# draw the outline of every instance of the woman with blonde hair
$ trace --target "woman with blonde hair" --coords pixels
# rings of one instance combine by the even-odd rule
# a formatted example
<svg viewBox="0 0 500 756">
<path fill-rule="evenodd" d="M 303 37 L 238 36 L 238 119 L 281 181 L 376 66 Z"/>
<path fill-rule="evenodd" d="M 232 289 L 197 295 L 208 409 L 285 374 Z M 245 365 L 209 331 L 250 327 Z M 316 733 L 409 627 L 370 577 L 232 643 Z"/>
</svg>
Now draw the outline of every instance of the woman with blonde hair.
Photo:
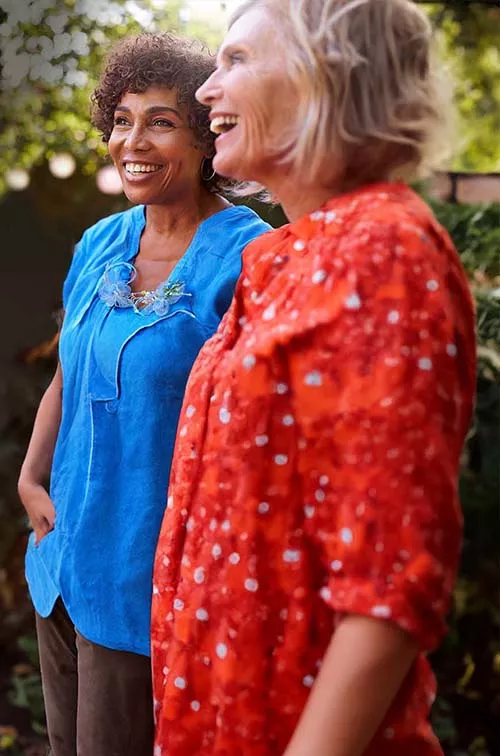
<svg viewBox="0 0 500 756">
<path fill-rule="evenodd" d="M 156 554 L 152 620 L 152 648 L 156 720 L 156 756 L 438 756 L 442 751 L 428 721 L 436 686 L 426 655 L 442 638 L 459 556 L 461 521 L 457 491 L 459 457 L 471 417 L 475 379 L 474 312 L 466 278 L 450 239 L 422 200 L 404 182 L 432 164 L 437 131 L 444 125 L 443 105 L 431 58 L 431 30 L 425 16 L 410 0 L 248 0 L 239 8 L 218 56 L 218 68 L 196 94 L 210 108 L 212 129 L 217 134 L 214 167 L 220 174 L 264 186 L 283 207 L 291 223 L 252 242 L 245 251 L 243 269 L 233 301 L 215 336 L 202 348 L 191 374 L 180 418 L 167 508 Z"/>
</svg>

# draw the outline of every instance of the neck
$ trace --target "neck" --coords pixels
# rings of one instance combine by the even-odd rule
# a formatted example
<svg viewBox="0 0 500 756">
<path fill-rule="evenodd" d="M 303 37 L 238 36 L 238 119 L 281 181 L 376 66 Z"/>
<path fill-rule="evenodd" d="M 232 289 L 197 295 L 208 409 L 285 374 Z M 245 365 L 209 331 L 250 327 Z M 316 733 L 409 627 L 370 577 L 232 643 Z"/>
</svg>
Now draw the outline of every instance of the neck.
<svg viewBox="0 0 500 756">
<path fill-rule="evenodd" d="M 262 182 L 272 195 L 274 200 L 279 203 L 288 219 L 293 222 L 305 215 L 313 212 L 323 206 L 327 200 L 341 193 L 340 187 L 330 186 L 321 186 L 317 185 L 305 186 L 300 176 L 294 175 L 292 171 L 283 176 L 273 176 L 268 180 Z"/>
<path fill-rule="evenodd" d="M 177 198 L 166 204 L 152 204 L 146 206 L 146 229 L 149 233 L 153 233 L 162 236 L 182 235 L 195 229 L 204 219 L 228 206 L 229 202 L 201 187 L 198 193 Z"/>
</svg>

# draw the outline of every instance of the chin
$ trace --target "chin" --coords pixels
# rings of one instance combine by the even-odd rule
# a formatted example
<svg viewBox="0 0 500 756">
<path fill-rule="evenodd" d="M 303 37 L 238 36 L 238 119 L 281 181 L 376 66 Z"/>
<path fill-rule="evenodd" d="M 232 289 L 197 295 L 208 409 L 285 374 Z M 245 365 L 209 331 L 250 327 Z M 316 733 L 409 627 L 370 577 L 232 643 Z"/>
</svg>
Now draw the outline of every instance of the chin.
<svg viewBox="0 0 500 756">
<path fill-rule="evenodd" d="M 216 153 L 213 159 L 213 169 L 220 175 L 238 181 L 256 181 L 253 175 L 252 166 L 248 164 L 244 157 L 239 157 L 234 154 L 226 154 L 222 151 L 221 153 Z"/>
<path fill-rule="evenodd" d="M 142 196 L 138 193 L 134 192 L 135 191 L 124 190 L 124 194 L 129 202 L 135 205 L 140 204 L 147 204 L 147 201 L 144 200 L 144 196 Z"/>
<path fill-rule="evenodd" d="M 218 153 L 216 153 L 212 162 L 214 170 L 220 175 L 229 178 L 238 178 L 234 175 L 237 170 L 237 162 L 231 156 Z"/>
</svg>

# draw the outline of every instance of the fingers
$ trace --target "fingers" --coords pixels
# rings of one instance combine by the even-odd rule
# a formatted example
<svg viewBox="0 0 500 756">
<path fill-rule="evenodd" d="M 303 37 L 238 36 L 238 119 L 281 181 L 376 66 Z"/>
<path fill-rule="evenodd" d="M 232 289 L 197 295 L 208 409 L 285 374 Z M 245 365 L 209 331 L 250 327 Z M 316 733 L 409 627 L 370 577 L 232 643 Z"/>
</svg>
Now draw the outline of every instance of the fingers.
<svg viewBox="0 0 500 756">
<path fill-rule="evenodd" d="M 51 506 L 49 511 L 44 513 L 44 519 L 47 524 L 49 528 L 49 530 L 53 530 L 55 523 L 56 513 L 51 501 Z"/>
<path fill-rule="evenodd" d="M 56 511 L 52 501 L 51 499 L 51 513 L 49 521 L 51 525 L 52 529 L 54 527 L 56 518 Z"/>
<path fill-rule="evenodd" d="M 32 526 L 35 534 L 35 545 L 38 546 L 41 541 L 48 533 L 54 529 L 53 523 L 51 524 L 47 518 L 43 517 L 37 524 Z"/>
</svg>

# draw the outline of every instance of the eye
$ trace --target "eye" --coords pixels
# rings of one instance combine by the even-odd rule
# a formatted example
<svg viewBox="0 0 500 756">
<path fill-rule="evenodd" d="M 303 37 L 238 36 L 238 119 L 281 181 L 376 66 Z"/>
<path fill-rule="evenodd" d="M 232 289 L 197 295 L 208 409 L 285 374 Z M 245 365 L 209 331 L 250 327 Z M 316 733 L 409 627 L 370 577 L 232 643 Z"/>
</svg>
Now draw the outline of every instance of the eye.
<svg viewBox="0 0 500 756">
<path fill-rule="evenodd" d="M 227 58 L 230 66 L 231 67 L 238 64 L 239 63 L 244 62 L 244 55 L 241 53 L 230 53 Z"/>
<path fill-rule="evenodd" d="M 158 118 L 153 121 L 153 125 L 162 127 L 173 128 L 175 127 L 175 124 L 171 121 L 165 118 Z"/>
<path fill-rule="evenodd" d="M 127 119 L 123 116 L 115 116 L 114 120 L 113 122 L 115 126 L 125 125 L 128 123 Z"/>
</svg>

